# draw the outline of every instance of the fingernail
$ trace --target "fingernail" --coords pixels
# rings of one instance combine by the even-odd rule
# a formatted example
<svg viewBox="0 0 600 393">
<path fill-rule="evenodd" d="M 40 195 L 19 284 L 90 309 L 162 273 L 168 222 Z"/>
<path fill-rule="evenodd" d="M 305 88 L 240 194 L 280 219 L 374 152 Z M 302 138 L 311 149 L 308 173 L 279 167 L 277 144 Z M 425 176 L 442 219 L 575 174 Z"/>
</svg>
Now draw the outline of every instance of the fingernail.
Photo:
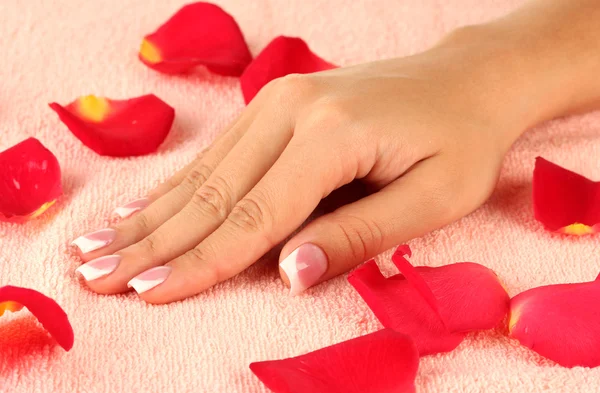
<svg viewBox="0 0 600 393">
<path fill-rule="evenodd" d="M 86 281 L 91 281 L 107 275 L 113 272 L 117 267 L 122 257 L 118 255 L 109 255 L 92 260 L 82 265 L 76 269 L 76 272 L 82 275 Z"/>
<path fill-rule="evenodd" d="M 116 237 L 116 231 L 113 229 L 104 229 L 94 232 L 81 236 L 74 240 L 71 244 L 77 246 L 83 254 L 91 252 L 99 249 L 108 245 L 114 241 Z"/>
<path fill-rule="evenodd" d="M 121 218 L 126 218 L 139 211 L 143 209 L 149 205 L 149 198 L 141 198 L 136 200 L 135 200 L 124 205 L 116 208 L 112 213 L 112 215 L 117 215 Z"/>
<path fill-rule="evenodd" d="M 159 285 L 165 281 L 171 272 L 172 268 L 168 266 L 159 266 L 150 269 L 140 274 L 129 281 L 128 287 L 133 287 L 134 290 L 139 294 L 143 293 Z"/>
<path fill-rule="evenodd" d="M 302 292 L 317 283 L 321 276 L 326 272 L 328 263 L 326 253 L 319 247 L 311 243 L 307 243 L 302 245 L 295 250 L 280 263 L 280 267 L 286 274 L 290 282 L 290 295 L 294 296 Z"/>
</svg>

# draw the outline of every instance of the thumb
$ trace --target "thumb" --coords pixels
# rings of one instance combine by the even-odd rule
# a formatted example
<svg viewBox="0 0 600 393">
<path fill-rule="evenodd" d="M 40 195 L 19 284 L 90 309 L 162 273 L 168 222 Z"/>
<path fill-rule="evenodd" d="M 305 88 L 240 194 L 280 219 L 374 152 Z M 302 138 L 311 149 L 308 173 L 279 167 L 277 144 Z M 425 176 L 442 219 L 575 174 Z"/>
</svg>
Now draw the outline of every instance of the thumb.
<svg viewBox="0 0 600 393">
<path fill-rule="evenodd" d="M 290 295 L 296 295 L 316 284 L 345 273 L 364 261 L 377 255 L 396 245 L 429 232 L 456 219 L 457 209 L 443 202 L 450 199 L 440 191 L 440 183 L 423 179 L 428 173 L 423 174 L 424 166 L 419 165 L 401 178 L 390 184 L 378 192 L 321 217 L 310 223 L 283 247 L 280 257 L 280 272 L 282 279 L 290 288 Z"/>
</svg>

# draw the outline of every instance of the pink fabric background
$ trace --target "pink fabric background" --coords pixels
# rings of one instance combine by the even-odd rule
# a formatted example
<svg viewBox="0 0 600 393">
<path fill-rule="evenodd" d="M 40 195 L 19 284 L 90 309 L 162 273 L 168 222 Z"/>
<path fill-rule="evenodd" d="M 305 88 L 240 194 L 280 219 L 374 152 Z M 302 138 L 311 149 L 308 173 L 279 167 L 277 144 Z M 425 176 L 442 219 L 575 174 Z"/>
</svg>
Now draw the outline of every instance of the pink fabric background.
<svg viewBox="0 0 600 393">
<path fill-rule="evenodd" d="M 79 262 L 70 256 L 68 244 L 77 235 L 106 225 L 106 218 L 115 206 L 140 196 L 196 155 L 244 106 L 237 79 L 216 77 L 203 72 L 187 78 L 162 76 L 144 67 L 135 57 L 141 39 L 185 3 L 180 0 L 5 0 L 0 3 L 0 151 L 34 135 L 56 154 L 63 168 L 65 196 L 42 218 L 24 225 L 0 224 L 0 285 L 12 284 L 35 288 L 55 298 L 69 313 L 76 335 L 75 347 L 68 354 L 54 344 L 26 312 L 5 315 L 0 321 L 0 391 L 13 393 L 48 392 L 213 392 L 246 393 L 267 392 L 247 368 L 250 362 L 300 354 L 379 329 L 377 321 L 343 277 L 291 299 L 279 279 L 275 266 L 262 262 L 243 274 L 193 299 L 165 306 L 147 306 L 133 294 L 100 297 L 83 287 L 73 272 Z M 536 154 L 599 180 L 600 116 L 592 115 L 549 123 L 524 135 L 509 154 L 497 192 L 484 207 L 455 224 L 412 242 L 415 263 L 435 266 L 455 261 L 476 261 L 491 267 L 502 277 L 511 295 L 535 286 L 554 283 L 592 280 L 598 273 L 598 239 L 593 237 L 567 239 L 546 233 L 532 217 L 530 181 Z M 481 22 L 506 13 L 522 2 L 517 0 L 311 0 L 221 0 L 217 2 L 238 20 L 254 54 L 279 34 L 302 36 L 323 58 L 342 65 L 416 53 L 431 44 L 449 30 L 463 24 Z M 423 358 L 417 382 L 420 392 L 596 392 L 600 383 L 600 370 L 564 369 L 544 360 L 496 331 L 471 335 L 454 353 Z M 116 98 L 125 98 L 153 92 L 176 108 L 177 116 L 173 132 L 157 154 L 140 158 L 116 159 L 97 156 L 72 136 L 45 104 L 54 100 L 64 104 L 79 96 L 91 93 Z M 395 271 L 387 258 L 379 260 L 387 274 Z"/>
</svg>

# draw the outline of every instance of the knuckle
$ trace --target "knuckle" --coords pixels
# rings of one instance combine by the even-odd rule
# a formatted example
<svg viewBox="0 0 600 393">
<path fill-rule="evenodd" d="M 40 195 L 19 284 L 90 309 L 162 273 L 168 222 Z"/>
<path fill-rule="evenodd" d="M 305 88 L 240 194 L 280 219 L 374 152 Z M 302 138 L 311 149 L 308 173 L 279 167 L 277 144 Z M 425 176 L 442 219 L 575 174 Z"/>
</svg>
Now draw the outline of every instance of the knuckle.
<svg viewBox="0 0 600 393">
<path fill-rule="evenodd" d="M 181 179 L 181 178 L 175 176 L 171 176 L 166 182 L 167 187 L 171 188 L 175 188 L 180 185 Z"/>
<path fill-rule="evenodd" d="M 143 211 L 135 215 L 133 219 L 134 219 L 134 225 L 136 232 L 141 233 L 146 233 L 151 232 L 152 228 L 152 224 L 150 219 L 148 215 L 144 212 Z"/>
<path fill-rule="evenodd" d="M 210 183 L 207 183 L 206 186 L 213 188 L 216 192 L 220 194 L 226 202 L 231 202 L 234 198 L 235 193 L 234 191 L 234 187 L 232 183 L 228 178 L 215 174 L 211 179 Z"/>
<path fill-rule="evenodd" d="M 211 168 L 204 164 L 199 164 L 199 165 L 191 169 L 185 178 L 183 182 L 187 185 L 191 186 L 195 189 L 198 189 L 204 183 L 205 183 L 210 176 L 212 172 Z"/>
<path fill-rule="evenodd" d="M 268 206 L 268 204 L 255 197 L 246 197 L 238 203 L 236 205 L 232 210 L 227 219 L 233 225 L 247 232 L 259 232 L 265 229 L 265 225 L 271 216 Z"/>
<path fill-rule="evenodd" d="M 182 261 L 185 264 L 189 264 L 189 266 L 184 266 L 185 271 L 197 271 L 201 270 L 202 274 L 204 280 L 215 284 L 223 281 L 223 275 L 220 270 L 218 265 L 211 263 L 208 254 L 199 247 L 195 247 L 186 252 Z"/>
<path fill-rule="evenodd" d="M 261 95 L 271 93 L 277 90 L 279 84 L 284 77 L 280 78 L 278 78 L 270 80 L 266 85 L 261 88 L 258 94 Z"/>
<path fill-rule="evenodd" d="M 159 250 L 158 243 L 156 236 L 152 235 L 143 239 L 139 244 L 140 247 L 146 252 L 153 255 L 158 253 Z"/>
<path fill-rule="evenodd" d="M 207 256 L 200 248 L 196 247 L 189 250 L 185 253 L 187 263 L 190 263 L 195 265 L 199 264 L 203 264 L 207 262 Z"/>
<path fill-rule="evenodd" d="M 315 128 L 319 128 L 336 129 L 345 124 L 351 124 L 352 122 L 351 116 L 345 105 L 341 102 L 337 100 L 329 100 L 315 104 L 306 117 L 306 122 L 305 126 L 310 129 Z"/>
<path fill-rule="evenodd" d="M 286 101 L 302 98 L 314 93 L 316 88 L 316 83 L 315 79 L 305 74 L 289 74 L 276 80 L 274 87 L 278 99 Z"/>
<path fill-rule="evenodd" d="M 381 251 L 384 241 L 384 234 L 381 228 L 373 221 L 354 216 L 347 216 L 340 220 L 335 220 L 343 237 L 346 241 L 349 249 L 354 259 L 358 261 L 364 261 L 371 255 Z"/>
<path fill-rule="evenodd" d="M 228 193 L 219 186 L 207 183 L 199 189 L 194 194 L 191 201 L 192 205 L 201 210 L 206 211 L 210 214 L 218 217 L 224 220 L 230 210 L 231 198 Z"/>
</svg>

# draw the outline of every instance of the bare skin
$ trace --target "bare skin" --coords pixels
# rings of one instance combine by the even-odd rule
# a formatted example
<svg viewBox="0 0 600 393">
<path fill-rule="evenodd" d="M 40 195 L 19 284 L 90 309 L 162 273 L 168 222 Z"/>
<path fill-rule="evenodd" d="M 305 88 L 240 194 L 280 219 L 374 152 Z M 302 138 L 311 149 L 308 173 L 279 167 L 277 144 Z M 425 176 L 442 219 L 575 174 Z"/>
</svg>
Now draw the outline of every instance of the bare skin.
<svg viewBox="0 0 600 393">
<path fill-rule="evenodd" d="M 478 208 L 493 192 L 505 153 L 525 130 L 548 119 L 598 108 L 600 101 L 600 0 L 534 0 L 510 15 L 487 24 L 462 28 L 448 35 L 433 48 L 414 56 L 375 62 L 308 75 L 291 75 L 269 83 L 209 149 L 149 195 L 150 206 L 115 225 L 111 244 L 92 250 L 83 246 L 82 259 L 87 262 L 103 256 L 118 255 L 112 267 L 86 282 L 94 292 L 109 294 L 127 292 L 129 280 L 142 299 L 151 303 L 166 303 L 193 296 L 241 272 L 299 228 L 324 197 L 354 180 L 366 184 L 371 193 L 313 221 L 284 245 L 280 255 L 282 280 L 296 293 L 341 274 L 393 246 L 453 222 Z M 165 266 L 150 278 L 141 274 L 156 266 Z"/>
</svg>

